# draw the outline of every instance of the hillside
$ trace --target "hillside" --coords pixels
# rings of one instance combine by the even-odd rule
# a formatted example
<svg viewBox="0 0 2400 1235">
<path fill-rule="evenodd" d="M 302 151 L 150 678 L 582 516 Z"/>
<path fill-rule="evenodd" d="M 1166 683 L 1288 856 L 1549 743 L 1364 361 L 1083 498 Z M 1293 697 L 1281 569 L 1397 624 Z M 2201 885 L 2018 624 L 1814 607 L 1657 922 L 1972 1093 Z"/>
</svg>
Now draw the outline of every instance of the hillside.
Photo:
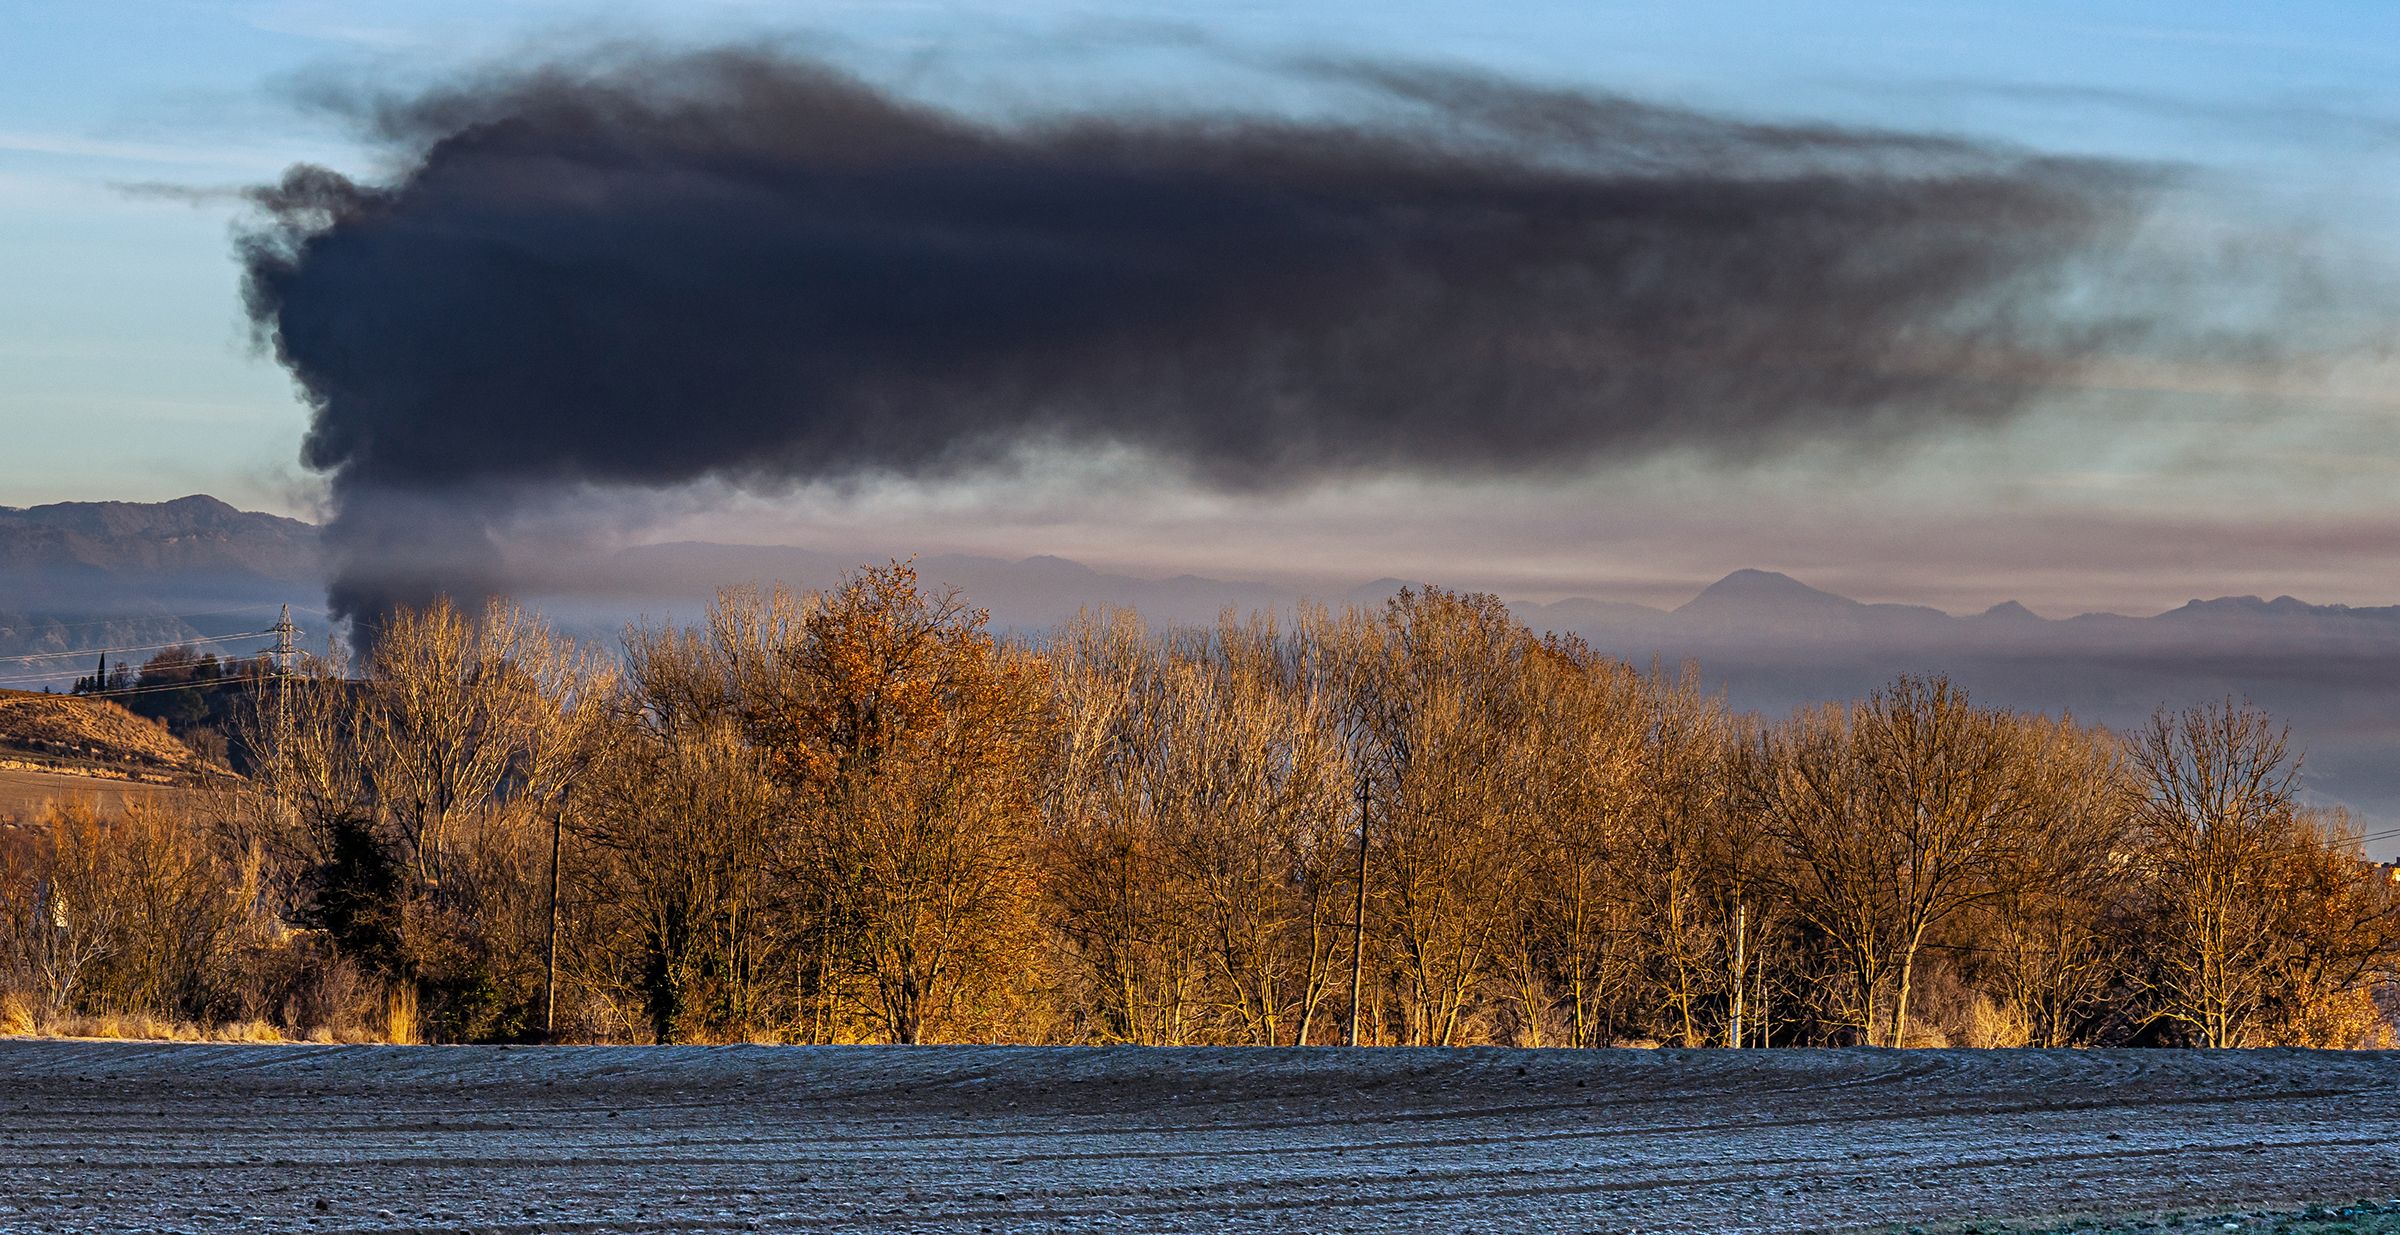
<svg viewBox="0 0 2400 1235">
<path fill-rule="evenodd" d="M 311 524 L 268 514 L 243 511 L 205 494 L 159 503 L 109 502 L 65 502 L 24 508 L 0 507 L 0 575 L 38 571 L 76 572 L 91 575 L 231 575 L 283 581 L 314 576 L 317 534 Z"/>
<path fill-rule="evenodd" d="M 156 721 L 134 715 L 112 701 L 11 691 L 0 693 L 0 763 L 27 764 L 147 778 L 180 777 L 212 769 Z"/>
<path fill-rule="evenodd" d="M 194 496 L 163 503 L 69 502 L 23 508 L 0 507 L 0 659 L 0 680 L 16 686 L 63 685 L 92 667 L 77 650 L 99 647 L 156 647 L 178 641 L 256 631 L 272 621 L 279 605 L 289 602 L 304 611 L 322 596 L 316 528 L 300 521 L 235 508 L 212 497 Z"/>
</svg>

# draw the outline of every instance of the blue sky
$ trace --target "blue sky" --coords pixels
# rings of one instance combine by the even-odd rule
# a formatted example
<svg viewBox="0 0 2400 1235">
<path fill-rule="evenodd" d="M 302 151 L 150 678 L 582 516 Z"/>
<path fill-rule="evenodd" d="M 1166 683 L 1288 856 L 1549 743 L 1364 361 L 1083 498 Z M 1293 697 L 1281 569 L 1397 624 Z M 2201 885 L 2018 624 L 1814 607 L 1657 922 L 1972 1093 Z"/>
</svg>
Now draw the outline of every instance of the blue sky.
<svg viewBox="0 0 2400 1235">
<path fill-rule="evenodd" d="M 279 370 L 250 350 L 228 238 L 240 205 L 205 193 L 263 181 L 302 159 L 372 175 L 371 156 L 291 97 L 311 80 L 405 81 L 613 37 L 681 43 L 778 38 L 909 90 L 968 106 L 1043 107 L 1143 100 L 1202 106 L 1257 96 L 1256 58 L 1292 52 L 1350 53 L 1436 61 L 1731 112 L 1971 134 L 2046 149 L 2183 165 L 2191 185 L 2169 222 L 2218 244 L 2302 246 L 2370 307 L 2400 280 L 2400 6 L 2375 3 L 1675 3 L 678 3 L 0 3 L 0 504 L 213 492 L 247 506 L 307 514 L 313 491 L 295 456 L 305 416 Z M 657 531 L 846 548 L 1056 553 L 1121 567 L 1225 573 L 1422 574 L 1534 596 L 1593 591 L 1664 600 L 1738 565 L 1777 567 L 1863 595 L 1975 608 L 2013 594 L 2050 609 L 2165 606 L 2192 594 L 2288 591 L 2326 601 L 2400 602 L 2400 525 L 2387 496 L 2400 479 L 2400 412 L 2390 357 L 2355 342 L 2304 371 L 2182 373 L 2060 403 L 1991 436 L 1927 443 L 1898 459 L 1799 458 L 1733 472 L 1674 459 L 1542 490 L 1395 481 L 1260 501 L 1118 489 L 1076 478 L 968 491 L 685 495 Z"/>
</svg>

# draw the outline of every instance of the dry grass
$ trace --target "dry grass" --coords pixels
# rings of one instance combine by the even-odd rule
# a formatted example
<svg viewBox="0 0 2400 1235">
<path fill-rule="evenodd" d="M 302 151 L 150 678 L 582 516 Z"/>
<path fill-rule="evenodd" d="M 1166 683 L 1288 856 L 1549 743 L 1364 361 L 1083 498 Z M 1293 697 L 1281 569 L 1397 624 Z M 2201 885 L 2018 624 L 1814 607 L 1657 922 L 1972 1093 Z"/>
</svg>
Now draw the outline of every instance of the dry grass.
<svg viewBox="0 0 2400 1235">
<path fill-rule="evenodd" d="M 371 1025 L 321 1026 L 302 1036 L 261 1018 L 204 1025 L 137 1013 L 72 1014 L 54 1017 L 41 1015 L 32 999 L 18 992 L 0 992 L 0 1037 L 171 1042 L 270 1043 L 302 1041 L 318 1043 L 368 1044 L 413 1043 L 416 1039 L 413 1002 L 397 1000 L 386 1010 L 382 1022 Z"/>
<path fill-rule="evenodd" d="M 137 716 L 112 701 L 23 692 L 5 692 L 6 706 L 0 708 L 0 747 L 139 770 L 190 771 L 202 765 L 191 749 L 155 721 Z"/>
<path fill-rule="evenodd" d="M 2013 1048 L 2026 1046 L 2030 1039 L 2030 1028 L 2023 1015 L 2014 1009 L 2001 1007 L 1979 991 L 1966 1010 L 1962 1046 L 1981 1049 Z"/>
<path fill-rule="evenodd" d="M 414 989 L 404 984 L 394 988 L 386 1003 L 381 1041 L 397 1044 L 416 1044 L 420 1039 L 420 1027 L 417 1001 Z"/>
<path fill-rule="evenodd" d="M 37 1023 L 30 1000 L 15 992 L 0 992 L 0 1036 L 9 1037 L 31 1036 L 37 1032 Z"/>
<path fill-rule="evenodd" d="M 137 1015 L 68 1016 L 44 1026 L 43 1037 L 168 1042 L 280 1042 L 288 1040 L 278 1029 L 264 1022 L 253 1021 L 214 1026 Z"/>
</svg>

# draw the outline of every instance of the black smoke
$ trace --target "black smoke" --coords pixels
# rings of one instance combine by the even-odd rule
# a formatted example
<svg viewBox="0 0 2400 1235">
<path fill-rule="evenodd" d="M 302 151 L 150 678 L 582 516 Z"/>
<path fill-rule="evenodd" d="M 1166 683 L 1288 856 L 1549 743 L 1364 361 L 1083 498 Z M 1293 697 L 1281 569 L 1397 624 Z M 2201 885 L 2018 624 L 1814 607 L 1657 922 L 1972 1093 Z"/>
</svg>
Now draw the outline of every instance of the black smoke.
<svg viewBox="0 0 2400 1235">
<path fill-rule="evenodd" d="M 2007 416 L 2115 330 L 2083 265 L 2138 214 L 2145 183 L 2124 168 L 1910 134 L 1767 124 L 1448 73 L 1349 64 L 1298 69 L 1347 105 L 1331 120 L 1234 112 L 986 119 L 900 98 L 824 66 L 766 54 L 723 53 L 557 66 L 352 106 L 405 171 L 380 184 L 303 166 L 253 195 L 262 217 L 243 242 L 249 312 L 314 409 L 304 461 L 330 479 L 337 613 L 369 619 L 391 605 L 497 586 L 490 529 L 517 504 L 578 486 L 666 487 L 706 478 L 759 487 L 873 475 L 950 477 L 1048 451 L 1128 448 L 1214 487 L 1275 488 L 1351 473 L 1556 474 L 1677 447 L 1742 457 L 1808 438 L 1876 439 Z"/>
</svg>

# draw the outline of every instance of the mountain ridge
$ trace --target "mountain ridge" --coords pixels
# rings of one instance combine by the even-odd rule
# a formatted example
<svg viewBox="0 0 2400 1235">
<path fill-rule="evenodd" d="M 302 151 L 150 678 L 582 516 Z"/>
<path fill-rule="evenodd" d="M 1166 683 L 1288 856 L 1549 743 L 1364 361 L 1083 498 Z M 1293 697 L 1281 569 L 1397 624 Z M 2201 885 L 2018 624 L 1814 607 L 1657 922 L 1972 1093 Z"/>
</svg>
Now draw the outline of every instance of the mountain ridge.
<svg viewBox="0 0 2400 1235">
<path fill-rule="evenodd" d="M 102 571 L 239 569 L 265 577 L 301 579 L 316 572 L 317 527 L 304 521 L 258 512 L 242 511 L 209 495 L 197 494 L 165 502 L 66 502 L 26 507 L 0 507 L 0 570 L 68 567 Z"/>
<path fill-rule="evenodd" d="M 319 584 L 318 527 L 302 520 L 240 509 L 210 495 L 196 494 L 164 502 L 88 501 L 0 507 L 0 582 L 10 573 L 60 568 L 122 576 L 229 569 L 282 585 Z M 1585 593 L 1550 602 L 1509 600 L 1511 607 L 1530 616 L 1708 619 L 1719 622 L 1805 611 L 1907 621 L 1991 619 L 2058 626 L 2081 621 L 2228 620 L 2273 617 L 2400 624 L 2400 605 L 2360 606 L 2241 594 L 2192 598 L 2183 605 L 2153 614 L 2087 612 L 2064 618 L 2047 618 L 2010 599 L 1975 614 L 1956 614 L 1919 604 L 1863 601 L 1811 585 L 1787 573 L 1747 565 L 1730 571 L 1671 609 Z M 1376 600 L 1424 582 L 1391 576 L 1317 589 L 1185 573 L 1159 578 L 1113 572 L 1053 553 L 1014 557 L 944 552 L 916 558 L 920 572 L 1023 570 L 1054 583 L 1072 579 L 1113 591 L 1224 589 L 1235 602 L 1282 592 L 1327 603 L 1363 598 Z M 680 558 L 688 575 L 694 565 L 752 573 L 800 566 L 817 576 L 851 569 L 875 557 L 791 546 L 693 540 L 632 546 L 604 556 L 648 570 Z M 602 569 L 603 581 L 622 587 L 639 581 Z"/>
<path fill-rule="evenodd" d="M 2154 709 L 2246 696 L 2288 720 L 2307 755 L 2311 785 L 2372 817 L 2400 821 L 2400 606 L 2319 605 L 2286 596 L 2200 598 L 2153 615 L 2086 613 L 2049 619 L 2012 600 L 1963 616 L 1924 606 L 1855 600 L 1771 570 L 1743 567 L 1669 609 L 1586 595 L 1510 606 L 1529 627 L 1580 636 L 1597 651 L 1637 665 L 1694 661 L 1733 707 L 1771 715 L 1827 699 L 1857 698 L 1903 673 L 1945 673 L 1985 703 L 2123 727 L 2143 724 Z M 195 496 L 172 503 L 78 503 L 0 511 L 0 656 L 259 631 L 283 601 L 292 601 L 312 644 L 325 635 L 321 616 L 304 611 L 321 596 L 312 526 Z M 1155 626 L 1210 624 L 1224 610 L 1289 612 L 1305 598 L 1331 607 L 1376 605 L 1412 582 L 1393 577 L 1314 589 L 1257 580 L 1130 576 L 1049 554 L 1012 558 L 950 552 L 913 558 L 927 584 L 957 586 L 1003 630 L 1038 633 L 1087 609 L 1135 608 Z M 609 643 L 632 621 L 694 620 L 720 585 L 779 582 L 822 587 L 880 555 L 698 541 L 637 546 L 570 559 L 522 562 L 520 597 L 575 635 Z M 81 661 L 40 662 L 85 672 Z"/>
</svg>

